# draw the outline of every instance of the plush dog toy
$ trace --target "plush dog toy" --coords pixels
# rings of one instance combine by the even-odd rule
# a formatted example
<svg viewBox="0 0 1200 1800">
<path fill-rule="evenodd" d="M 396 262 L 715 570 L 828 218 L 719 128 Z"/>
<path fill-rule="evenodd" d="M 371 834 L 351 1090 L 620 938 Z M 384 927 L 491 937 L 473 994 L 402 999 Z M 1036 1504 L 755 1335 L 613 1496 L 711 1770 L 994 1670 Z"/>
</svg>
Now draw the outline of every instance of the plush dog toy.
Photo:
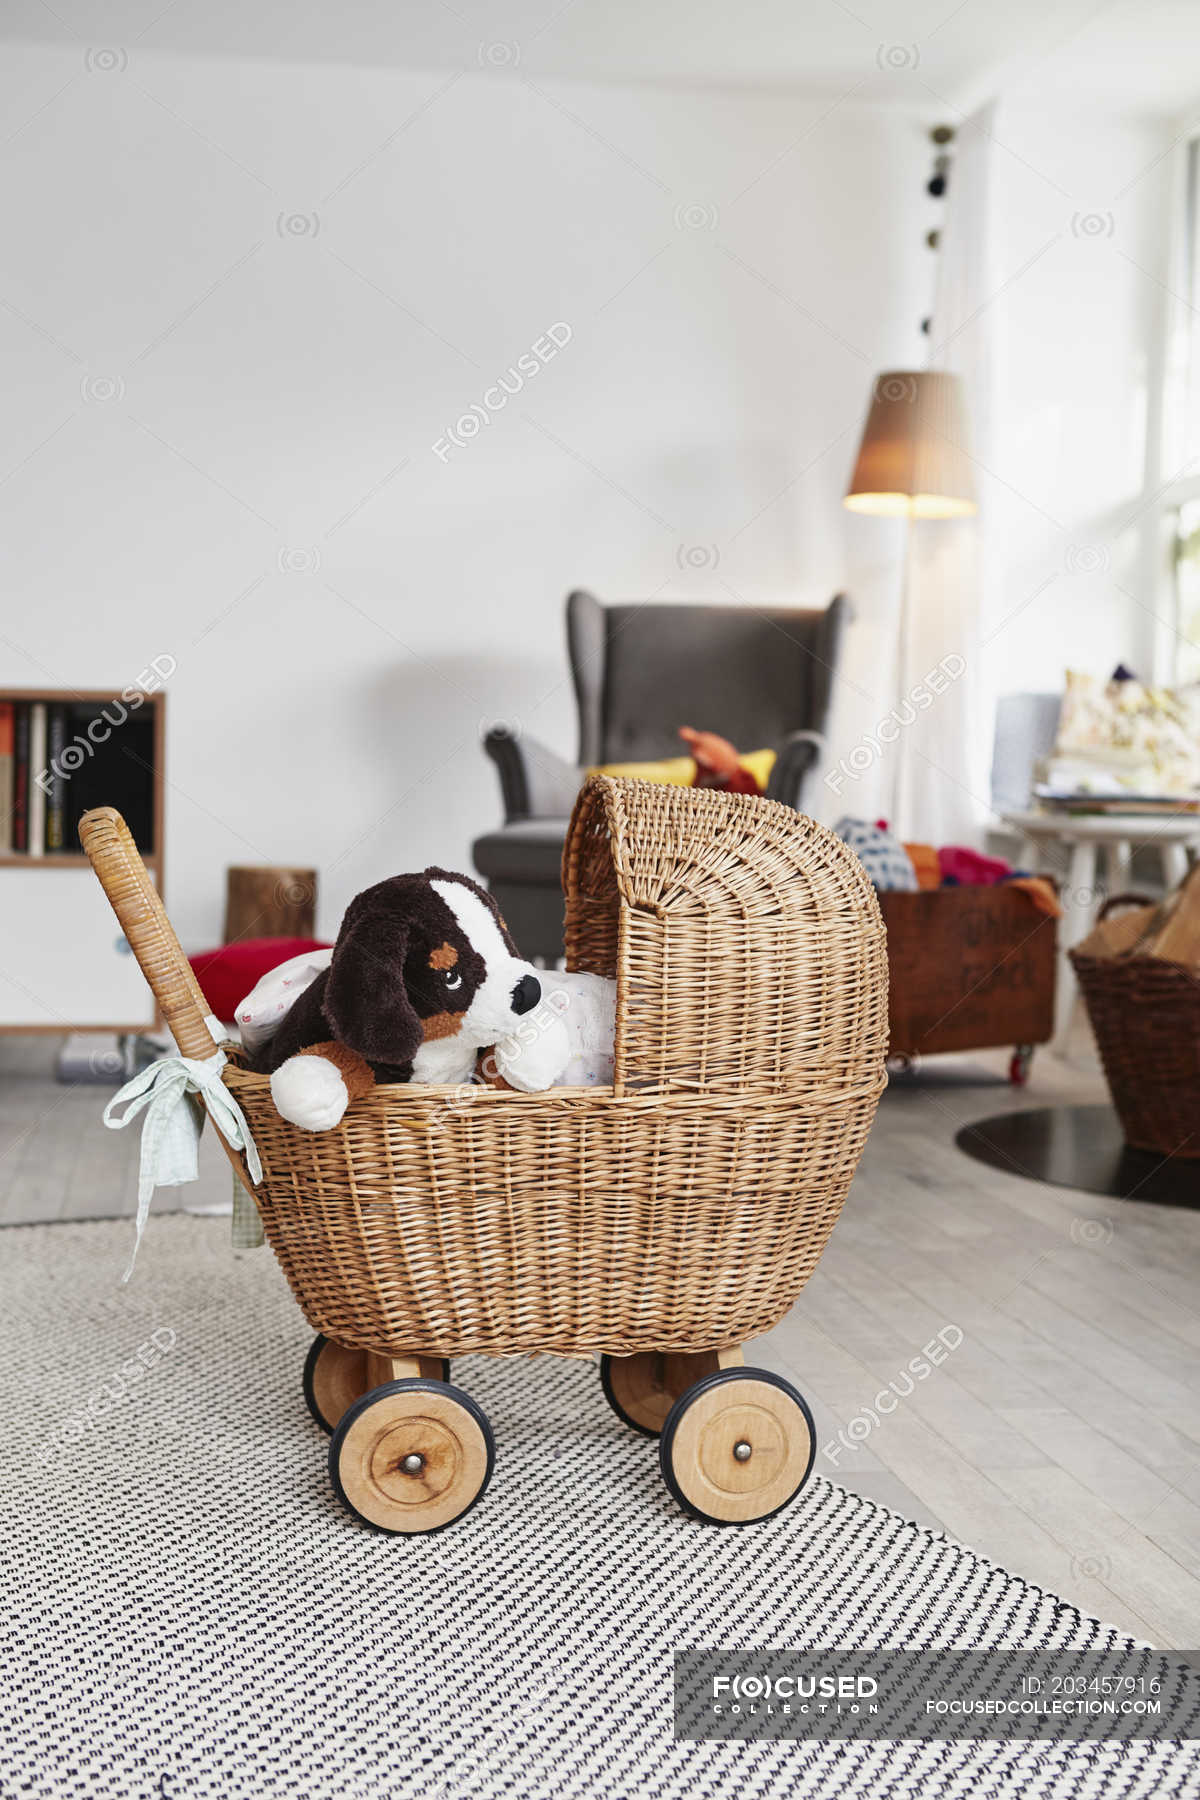
<svg viewBox="0 0 1200 1800">
<path fill-rule="evenodd" d="M 349 1103 L 380 1082 L 462 1083 L 473 1079 L 480 1050 L 494 1051 L 490 1072 L 504 1084 L 533 1092 L 555 1084 L 611 1081 L 615 983 L 581 975 L 543 977 L 519 956 L 492 898 L 466 876 L 432 868 L 386 880 L 358 895 L 347 910 L 333 951 L 307 954 L 270 972 L 237 1008 L 237 1021 L 256 1070 L 271 1075 L 272 1096 L 281 1115 L 304 1130 L 324 1131 L 339 1123 Z M 554 986 L 543 1005 L 543 978 Z"/>
<path fill-rule="evenodd" d="M 531 964 L 521 960 L 490 895 L 464 876 L 430 867 L 424 873 L 392 877 L 358 895 L 347 910 L 327 968 L 308 981 L 255 1055 L 255 1067 L 271 1075 L 272 1094 L 280 1114 L 305 1130 L 326 1130 L 339 1122 L 350 1100 L 369 1091 L 376 1081 L 463 1082 L 472 1076 L 478 1051 L 506 1037 L 542 1000 L 541 981 Z M 254 995 L 238 1011 L 256 1011 Z"/>
</svg>

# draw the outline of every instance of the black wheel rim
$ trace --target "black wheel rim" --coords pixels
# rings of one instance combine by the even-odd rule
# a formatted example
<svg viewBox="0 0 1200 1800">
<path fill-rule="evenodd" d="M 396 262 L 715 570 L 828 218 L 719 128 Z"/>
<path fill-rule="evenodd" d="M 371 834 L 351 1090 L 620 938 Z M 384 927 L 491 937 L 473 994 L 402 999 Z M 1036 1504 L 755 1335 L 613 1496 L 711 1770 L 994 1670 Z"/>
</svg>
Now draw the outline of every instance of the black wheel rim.
<svg viewBox="0 0 1200 1800">
<path fill-rule="evenodd" d="M 372 1388 L 349 1408 L 333 1432 L 328 1455 L 329 1473 L 334 1490 L 346 1511 L 361 1525 L 382 1535 L 402 1537 L 434 1535 L 460 1523 L 482 1498 L 489 1485 L 495 1464 L 495 1437 L 486 1415 L 475 1400 L 464 1391 L 450 1383 L 422 1377 L 398 1380 Z M 475 1494 L 453 1518 L 419 1531 L 405 1531 L 378 1524 L 361 1514 L 346 1495 L 340 1476 L 339 1461 L 342 1445 L 351 1424 L 377 1401 L 392 1394 L 413 1392 L 447 1394 L 468 1413 L 480 1427 L 486 1447 L 486 1465 L 483 1478 Z"/>
<path fill-rule="evenodd" d="M 791 1505 L 807 1485 L 815 1461 L 816 1431 L 810 1408 L 804 1398 L 792 1384 L 770 1371 L 744 1366 L 715 1372 L 702 1378 L 685 1391 L 674 1404 L 665 1422 L 659 1442 L 660 1468 L 665 1485 L 675 1501 L 688 1516 L 708 1525 L 724 1528 L 745 1528 L 762 1524 Z M 675 1433 L 690 1403 L 702 1393 L 714 1387 L 748 1378 L 777 1387 L 798 1406 L 807 1424 L 810 1441 L 809 1457 L 800 1481 L 788 1496 L 770 1511 L 751 1519 L 728 1520 L 706 1513 L 684 1495 L 675 1476 L 671 1456 Z"/>
</svg>

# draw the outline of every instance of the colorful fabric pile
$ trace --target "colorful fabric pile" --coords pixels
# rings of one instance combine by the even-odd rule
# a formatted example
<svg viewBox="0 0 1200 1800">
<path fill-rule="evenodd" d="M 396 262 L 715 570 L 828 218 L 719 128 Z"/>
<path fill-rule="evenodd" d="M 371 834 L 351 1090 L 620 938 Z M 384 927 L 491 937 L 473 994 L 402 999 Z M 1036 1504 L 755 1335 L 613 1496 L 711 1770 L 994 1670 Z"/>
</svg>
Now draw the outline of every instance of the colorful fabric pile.
<svg viewBox="0 0 1200 1800">
<path fill-rule="evenodd" d="M 856 853 L 878 891 L 928 891 L 947 887 L 1011 885 L 1026 893 L 1037 911 L 1060 918 L 1063 910 L 1051 880 L 1014 868 L 1004 859 L 990 857 L 968 846 L 937 847 L 918 843 L 900 843 L 882 819 L 874 822 L 843 817 L 833 830 Z"/>
</svg>

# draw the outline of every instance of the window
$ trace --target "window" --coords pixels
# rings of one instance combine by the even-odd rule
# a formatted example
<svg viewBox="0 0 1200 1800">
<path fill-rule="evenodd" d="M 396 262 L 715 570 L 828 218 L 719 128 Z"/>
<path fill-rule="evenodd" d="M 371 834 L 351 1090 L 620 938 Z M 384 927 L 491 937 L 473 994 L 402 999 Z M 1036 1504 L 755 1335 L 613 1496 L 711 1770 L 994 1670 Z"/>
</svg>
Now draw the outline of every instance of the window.
<svg viewBox="0 0 1200 1800">
<path fill-rule="evenodd" d="M 1174 550 L 1174 641 L 1173 665 L 1164 672 L 1173 684 L 1200 682 L 1200 499 L 1185 500 L 1175 511 Z"/>
<path fill-rule="evenodd" d="M 1175 685 L 1200 681 L 1200 137 L 1187 143 L 1178 190 L 1175 241 L 1173 245 L 1170 314 L 1166 343 L 1162 430 L 1164 483 L 1158 494 L 1165 550 L 1164 605 L 1161 610 L 1156 673 L 1158 680 Z"/>
</svg>

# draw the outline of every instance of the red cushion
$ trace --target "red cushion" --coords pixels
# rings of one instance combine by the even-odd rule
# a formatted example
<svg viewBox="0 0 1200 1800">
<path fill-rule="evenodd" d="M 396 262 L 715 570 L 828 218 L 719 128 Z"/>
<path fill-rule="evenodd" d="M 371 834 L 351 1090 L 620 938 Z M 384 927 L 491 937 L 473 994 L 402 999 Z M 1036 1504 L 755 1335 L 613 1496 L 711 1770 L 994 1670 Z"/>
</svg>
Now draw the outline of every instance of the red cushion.
<svg viewBox="0 0 1200 1800">
<path fill-rule="evenodd" d="M 249 994 L 263 976 L 272 969 L 300 954 L 329 947 L 320 941 L 298 937 L 244 939 L 214 950 L 190 956 L 189 960 L 212 1014 L 224 1024 L 234 1020 L 238 1003 Z"/>
</svg>

